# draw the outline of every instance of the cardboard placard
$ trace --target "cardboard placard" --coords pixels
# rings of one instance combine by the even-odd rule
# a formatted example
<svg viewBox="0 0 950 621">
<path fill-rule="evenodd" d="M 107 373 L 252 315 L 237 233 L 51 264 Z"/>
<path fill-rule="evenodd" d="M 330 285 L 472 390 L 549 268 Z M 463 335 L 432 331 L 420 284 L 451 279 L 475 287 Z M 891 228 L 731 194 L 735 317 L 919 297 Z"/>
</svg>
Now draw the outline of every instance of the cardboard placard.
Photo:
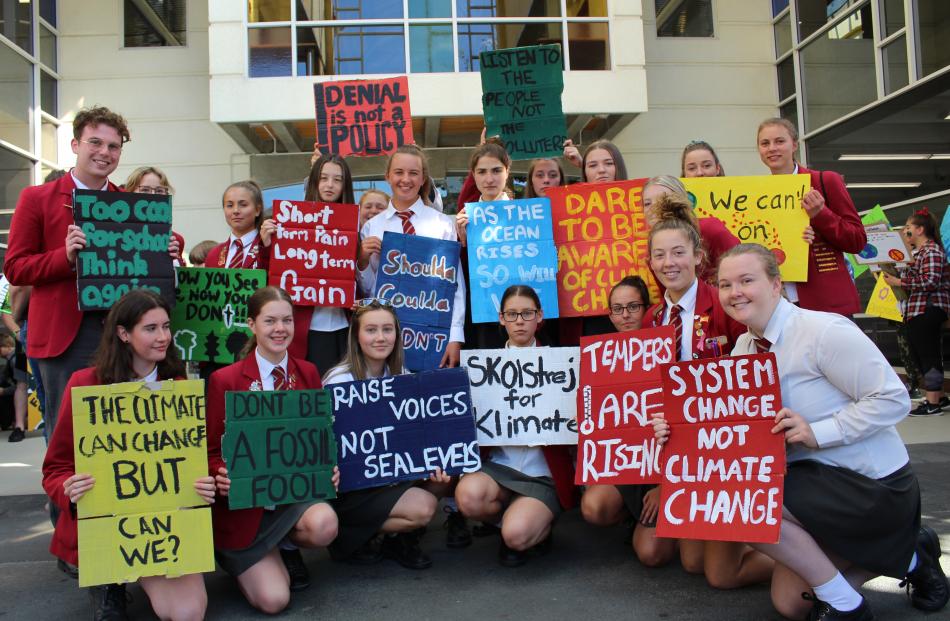
<svg viewBox="0 0 950 621">
<path fill-rule="evenodd" d="M 321 154 L 336 154 L 342 157 L 353 155 L 360 156 L 372 156 L 392 153 L 400 146 L 414 143 L 407 75 L 393 78 L 324 82 L 314 84 L 314 93 L 316 117 L 316 144 Z"/>
<path fill-rule="evenodd" d="M 886 231 L 890 229 L 889 221 L 884 211 L 879 204 L 861 216 L 861 221 L 867 230 L 869 226 L 883 225 Z M 853 273 L 853 277 L 856 279 L 868 270 L 868 266 L 857 262 L 854 255 L 849 253 L 845 253 L 845 257 L 850 263 Z"/>
<path fill-rule="evenodd" d="M 251 333 L 247 324 L 247 299 L 258 289 L 266 285 L 267 273 L 263 270 L 228 269 L 220 268 L 176 268 L 176 304 L 173 310 L 171 320 L 174 344 L 183 360 L 229 364 L 239 359 L 239 355 Z"/>
<path fill-rule="evenodd" d="M 642 189 L 645 179 L 617 182 L 581 184 L 548 188 L 545 195 L 551 200 L 555 244 L 558 252 L 558 298 L 561 317 L 607 315 L 609 292 L 613 285 L 628 275 L 640 275 L 647 284 L 652 299 L 659 299 L 659 289 L 649 265 L 648 246 L 648 230 L 642 206 Z"/>
<path fill-rule="evenodd" d="M 401 324 L 406 368 L 414 371 L 436 369 L 440 363 L 448 343 L 459 274 L 458 265 L 461 246 L 458 242 L 390 232 L 385 232 L 377 275 L 375 296 L 388 301 L 394 308 Z"/>
<path fill-rule="evenodd" d="M 6 276 L 0 274 L 0 313 L 8 314 L 12 314 L 12 309 L 9 298 L 9 294 L 10 284 Z"/>
<path fill-rule="evenodd" d="M 79 311 L 108 310 L 125 293 L 134 288 L 147 288 L 161 295 L 173 306 L 175 302 L 173 260 L 168 251 L 172 215 L 171 196 L 85 190 L 75 189 L 73 196 L 73 213 L 75 224 L 81 228 L 86 237 L 86 246 L 77 253 L 76 266 Z"/>
<path fill-rule="evenodd" d="M 802 197 L 810 191 L 811 176 L 807 174 L 794 175 L 781 175 L 685 178 L 681 179 L 695 205 L 695 212 L 698 218 L 713 217 L 719 219 L 743 243 L 758 243 L 772 251 L 778 261 L 783 281 L 800 282 L 807 280 L 809 246 L 802 236 L 810 220 L 801 205 Z"/>
<path fill-rule="evenodd" d="M 877 281 L 868 303 L 865 313 L 869 315 L 900 322 L 903 321 L 903 314 L 900 303 L 893 288 L 885 281 L 882 273 L 877 275 Z"/>
<path fill-rule="evenodd" d="M 575 484 L 633 484 L 656 483 L 660 482 L 660 449 L 655 437 L 651 419 L 664 413 L 660 366 L 673 360 L 674 327 L 669 326 L 580 339 L 580 384 L 577 396 L 578 428 L 578 459 Z"/>
<path fill-rule="evenodd" d="M 355 272 L 359 241 L 358 229 L 359 213 L 358 205 L 279 200 L 273 200 L 273 212 L 277 225 L 269 266 L 269 284 L 288 291 L 295 305 L 350 308 L 355 300 L 356 292 Z"/>
<path fill-rule="evenodd" d="M 469 218 L 467 229 L 469 269 L 470 278 L 469 287 L 473 323 L 497 322 L 501 296 L 509 286 L 515 284 L 531 285 L 538 294 L 546 319 L 558 318 L 557 277 L 557 255 L 553 238 L 550 202 L 546 197 L 503 201 L 467 203 L 465 208 Z"/>
<path fill-rule="evenodd" d="M 332 396 L 335 419 L 334 428 L 338 443 L 341 492 L 382 486 L 399 481 L 424 479 L 438 468 L 451 475 L 475 472 L 481 467 L 473 415 L 468 377 L 464 368 L 454 368 L 330 385 L 327 389 Z"/>
<path fill-rule="evenodd" d="M 550 348 L 532 347 L 462 351 L 461 366 L 468 370 L 479 446 L 507 446 L 577 445 L 576 398 L 578 383 L 579 351 L 578 347 Z"/>
<path fill-rule="evenodd" d="M 909 264 L 913 262 L 913 255 L 901 231 L 885 230 L 870 230 L 866 226 L 867 243 L 862 251 L 852 256 L 857 264 L 863 265 L 880 264 Z"/>
<path fill-rule="evenodd" d="M 501 137 L 511 158 L 515 160 L 561 156 L 567 136 L 566 120 L 563 113 L 561 99 L 563 88 L 563 60 L 560 45 L 548 44 L 480 52 L 479 59 L 482 89 L 483 113 L 487 135 Z"/>
<path fill-rule="evenodd" d="M 336 494 L 331 480 L 337 453 L 329 394 L 324 390 L 281 390 L 267 391 L 227 392 L 225 396 L 226 429 L 221 441 L 221 450 L 231 481 L 227 505 L 232 509 L 261 507 L 335 498 Z"/>
</svg>

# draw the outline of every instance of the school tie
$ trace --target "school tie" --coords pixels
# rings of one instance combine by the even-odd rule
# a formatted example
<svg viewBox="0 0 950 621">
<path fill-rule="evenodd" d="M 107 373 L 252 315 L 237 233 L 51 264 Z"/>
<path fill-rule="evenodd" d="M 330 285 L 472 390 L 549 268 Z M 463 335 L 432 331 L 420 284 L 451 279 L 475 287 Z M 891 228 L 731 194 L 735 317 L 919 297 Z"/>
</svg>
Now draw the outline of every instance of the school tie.
<svg viewBox="0 0 950 621">
<path fill-rule="evenodd" d="M 755 345 L 756 349 L 756 353 L 765 353 L 769 352 L 772 345 L 772 343 L 768 340 L 764 338 L 753 338 Z"/>
<path fill-rule="evenodd" d="M 403 233 L 409 235 L 415 235 L 415 229 L 409 218 L 413 215 L 414 211 L 410 209 L 402 212 L 396 212 L 396 214 L 402 221 Z"/>
<path fill-rule="evenodd" d="M 232 243 L 232 245 L 234 252 L 228 263 L 227 268 L 231 269 L 243 267 L 244 249 L 240 239 L 235 239 Z"/>
<path fill-rule="evenodd" d="M 285 372 L 283 368 L 279 366 L 273 367 L 272 374 L 274 385 L 274 390 L 284 390 L 286 387 L 286 383 L 287 377 Z"/>
<path fill-rule="evenodd" d="M 676 361 L 680 360 L 682 353 L 681 349 L 682 341 L 682 319 L 680 315 L 682 309 L 678 304 L 671 307 L 669 318 L 669 325 L 673 326 L 675 330 L 675 339 L 674 339 L 676 355 Z"/>
</svg>

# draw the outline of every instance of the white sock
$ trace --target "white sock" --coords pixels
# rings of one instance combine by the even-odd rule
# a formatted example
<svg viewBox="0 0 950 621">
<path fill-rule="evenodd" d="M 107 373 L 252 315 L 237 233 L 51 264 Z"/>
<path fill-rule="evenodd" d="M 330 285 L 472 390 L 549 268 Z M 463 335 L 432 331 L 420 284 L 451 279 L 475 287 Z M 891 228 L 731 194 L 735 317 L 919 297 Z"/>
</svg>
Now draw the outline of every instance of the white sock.
<svg viewBox="0 0 950 621">
<path fill-rule="evenodd" d="M 446 506 L 450 512 L 458 512 L 458 508 L 454 497 L 444 497 L 445 508 Z"/>
<path fill-rule="evenodd" d="M 907 572 L 908 574 L 914 571 L 918 564 L 918 556 L 916 552 L 915 552 L 910 562 Z"/>
<path fill-rule="evenodd" d="M 856 591 L 851 586 L 839 571 L 832 579 L 821 585 L 813 587 L 815 594 L 818 599 L 827 603 L 839 611 L 846 612 L 854 610 L 860 606 L 862 601 L 862 596 Z"/>
</svg>

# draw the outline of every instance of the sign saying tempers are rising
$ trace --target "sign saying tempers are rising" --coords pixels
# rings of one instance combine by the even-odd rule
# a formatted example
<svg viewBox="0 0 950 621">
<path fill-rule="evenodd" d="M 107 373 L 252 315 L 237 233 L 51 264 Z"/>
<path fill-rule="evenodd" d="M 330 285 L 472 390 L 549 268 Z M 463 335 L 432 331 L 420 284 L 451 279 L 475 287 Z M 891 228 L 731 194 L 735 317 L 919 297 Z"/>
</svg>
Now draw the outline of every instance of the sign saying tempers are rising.
<svg viewBox="0 0 950 621">
<path fill-rule="evenodd" d="M 80 573 L 80 586 L 132 581 L 144 576 L 161 575 L 174 576 L 214 570 L 210 508 L 194 489 L 195 480 L 208 475 L 204 388 L 201 380 L 162 382 L 151 387 L 139 382 L 73 388 L 71 398 L 76 472 L 92 474 L 96 484 L 77 502 Z"/>
<path fill-rule="evenodd" d="M 673 346 L 674 330 L 670 325 L 656 328 L 592 337 L 581 338 L 580 347 L 580 385 L 577 395 L 578 429 L 578 458 L 575 483 L 588 485 L 600 483 L 619 484 L 659 483 L 661 474 L 660 447 L 656 441 L 651 419 L 663 413 L 663 390 L 661 384 L 661 366 L 674 360 Z"/>
<path fill-rule="evenodd" d="M 277 225 L 269 267 L 269 283 L 288 292 L 296 305 L 350 308 L 355 300 L 356 290 L 355 277 L 358 236 L 359 209 L 357 205 L 275 200 L 273 204 L 273 212 Z"/>
<path fill-rule="evenodd" d="M 108 310 L 124 294 L 133 288 L 147 288 L 163 296 L 173 306 L 175 302 L 174 265 L 168 250 L 172 222 L 171 196 L 166 196 L 85 190 L 76 189 L 73 196 L 73 212 L 75 224 L 81 228 L 86 238 L 86 246 L 77 253 L 76 269 L 79 304 L 79 310 Z"/>
<path fill-rule="evenodd" d="M 316 146 L 322 154 L 336 154 L 342 157 L 351 155 L 364 156 L 382 155 L 392 153 L 400 146 L 414 143 L 407 76 L 383 79 L 324 82 L 314 84 L 316 119 Z"/>
<path fill-rule="evenodd" d="M 781 408 L 781 392 L 779 376 L 774 353 L 709 359 L 665 365 L 662 372 L 665 416 L 671 427 L 669 439 L 662 449 L 663 474 L 657 536 L 710 540 L 776 543 L 779 539 L 782 510 L 785 467 L 785 435 L 771 433 L 775 416 Z"/>
</svg>

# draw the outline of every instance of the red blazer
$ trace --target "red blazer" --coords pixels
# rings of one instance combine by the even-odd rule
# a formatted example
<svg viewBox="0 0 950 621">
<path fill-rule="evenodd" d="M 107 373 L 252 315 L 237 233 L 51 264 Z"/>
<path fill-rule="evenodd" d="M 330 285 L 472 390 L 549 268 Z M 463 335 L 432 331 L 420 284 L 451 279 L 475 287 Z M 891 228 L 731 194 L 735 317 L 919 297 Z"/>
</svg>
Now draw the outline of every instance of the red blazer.
<svg viewBox="0 0 950 621">
<path fill-rule="evenodd" d="M 797 283 L 799 305 L 803 308 L 849 315 L 862 311 L 856 287 L 847 267 L 843 252 L 859 253 L 867 243 L 866 233 L 842 178 L 838 173 L 827 171 L 815 171 L 799 166 L 799 174 L 811 174 L 811 186 L 825 197 L 825 207 L 809 221 L 817 237 L 809 249 L 807 282 Z"/>
<path fill-rule="evenodd" d="M 716 218 L 699 218 L 699 229 L 702 241 L 706 251 L 706 261 L 700 277 L 704 282 L 713 282 L 716 278 L 719 259 L 726 251 L 740 244 L 739 239 L 729 231 L 723 222 Z"/>
<path fill-rule="evenodd" d="M 246 269 L 259 269 L 268 270 L 269 264 L 270 248 L 263 245 L 259 234 L 245 256 L 241 268 Z M 208 251 L 204 267 L 215 268 L 225 268 L 228 252 L 229 238 Z"/>
<path fill-rule="evenodd" d="M 57 180 L 37 186 L 25 188 L 21 193 L 12 219 L 4 263 L 4 273 L 13 285 L 33 286 L 28 318 L 32 325 L 44 327 L 31 334 L 27 347 L 28 356 L 41 359 L 57 357 L 65 351 L 76 337 L 83 315 L 78 309 L 78 296 L 75 271 L 66 258 L 65 243 L 68 226 L 74 224 L 72 209 L 72 193 L 76 186 L 70 173 Z M 111 191 L 120 191 L 110 182 L 107 189 Z"/>
<path fill-rule="evenodd" d="M 575 474 L 574 469 L 574 462 L 571 457 L 567 446 L 559 445 L 557 446 L 543 446 L 542 450 L 556 488 L 558 499 L 563 509 L 570 509 L 577 505 L 577 488 L 574 483 Z"/>
<path fill-rule="evenodd" d="M 207 397 L 208 458 L 210 474 L 216 475 L 219 468 L 226 466 L 221 453 L 221 438 L 225 429 L 225 393 L 231 391 L 249 391 L 252 383 L 261 379 L 255 356 L 252 351 L 244 360 L 236 362 L 213 373 L 209 379 Z M 219 497 L 212 507 L 215 547 L 219 549 L 242 549 L 251 544 L 257 533 L 264 512 L 263 508 L 231 510 L 227 506 L 227 497 Z M 317 389 L 323 387 L 316 367 L 309 362 L 290 356 L 288 363 L 288 375 L 294 379 L 294 389 Z"/>
<path fill-rule="evenodd" d="M 174 265 L 184 267 L 185 265 L 183 256 L 185 245 L 185 241 L 183 236 L 179 232 L 171 231 L 171 237 L 177 240 L 178 244 L 179 250 L 177 254 L 174 258 L 176 262 Z"/>
<path fill-rule="evenodd" d="M 719 355 L 729 355 L 739 335 L 747 331 L 746 327 L 734 320 L 726 314 L 719 301 L 717 289 L 699 279 L 692 334 L 692 359 L 716 357 L 716 353 L 712 347 L 706 343 L 707 339 L 723 336 L 727 337 L 727 343 L 721 346 Z M 644 317 L 642 328 L 662 326 L 665 312 L 665 300 L 649 308 Z"/>
</svg>

